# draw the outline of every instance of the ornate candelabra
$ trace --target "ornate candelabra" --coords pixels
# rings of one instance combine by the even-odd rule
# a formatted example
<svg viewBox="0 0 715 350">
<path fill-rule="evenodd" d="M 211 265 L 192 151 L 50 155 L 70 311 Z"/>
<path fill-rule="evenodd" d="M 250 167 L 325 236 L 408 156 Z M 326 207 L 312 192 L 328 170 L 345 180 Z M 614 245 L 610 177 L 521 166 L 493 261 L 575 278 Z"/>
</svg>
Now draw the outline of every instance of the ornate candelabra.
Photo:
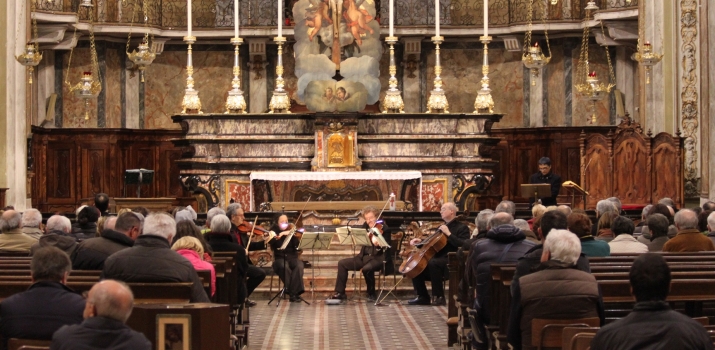
<svg viewBox="0 0 715 350">
<path fill-rule="evenodd" d="M 187 36 L 182 39 L 186 42 L 188 46 L 187 66 L 186 68 L 187 74 L 185 94 L 182 101 L 182 114 L 191 113 L 195 113 L 202 114 L 201 107 L 201 102 L 197 90 L 194 89 L 192 54 L 192 44 L 196 42 L 196 37 L 192 36 Z"/>
<path fill-rule="evenodd" d="M 390 45 L 390 63 L 389 70 L 390 76 L 389 81 L 389 87 L 386 93 L 386 95 L 383 101 L 383 113 L 404 113 L 404 103 L 401 95 L 401 91 L 397 88 L 398 84 L 397 78 L 395 77 L 396 73 L 396 67 L 394 53 L 394 46 L 397 42 L 398 38 L 394 36 L 386 37 L 385 41 Z"/>
<path fill-rule="evenodd" d="M 531 85 L 536 85 L 536 78 L 538 78 L 540 70 L 547 64 L 550 62 L 551 57 L 546 57 L 543 53 L 537 42 L 532 46 L 528 48 L 528 53 L 523 56 L 522 60 L 525 66 L 530 69 L 531 73 Z"/>
<path fill-rule="evenodd" d="M 474 105 L 475 109 L 474 113 L 493 113 L 494 103 L 489 86 L 489 79 L 488 75 L 489 71 L 488 56 L 488 45 L 492 38 L 491 36 L 481 36 L 480 40 L 484 45 L 484 56 L 482 70 L 483 76 L 481 80 L 481 85 L 482 87 L 478 92 Z"/>
<path fill-rule="evenodd" d="M 442 70 L 440 60 L 440 45 L 444 40 L 444 36 L 435 36 L 431 38 L 435 45 L 435 71 L 434 88 L 430 94 L 427 105 L 427 113 L 437 112 L 438 113 L 449 113 L 448 109 L 449 105 L 443 89 L 442 88 L 442 80 L 440 76 Z"/>
<path fill-rule="evenodd" d="M 156 54 L 149 49 L 149 45 L 145 38 L 139 45 L 136 50 L 131 52 L 132 53 L 127 53 L 127 57 L 131 60 L 138 69 L 139 70 L 141 82 L 144 82 L 144 72 L 147 67 L 151 64 L 156 57 Z"/>
<path fill-rule="evenodd" d="M 33 43 L 27 43 L 25 50 L 22 54 L 16 56 L 16 60 L 22 65 L 26 67 L 29 74 L 28 84 L 32 84 L 33 82 L 32 76 L 33 78 L 34 67 L 38 65 L 42 59 L 42 55 L 37 49 L 36 45 Z"/>
<path fill-rule="evenodd" d="M 226 102 L 226 114 L 231 113 L 246 113 L 246 102 L 243 95 L 243 92 L 240 87 L 240 76 L 239 53 L 239 47 L 242 43 L 243 39 L 237 37 L 231 38 L 231 44 L 235 46 L 234 51 L 234 62 L 233 71 L 232 88 L 229 92 Z"/>
<path fill-rule="evenodd" d="M 639 44 L 638 51 L 634 55 L 634 59 L 642 65 L 644 66 L 645 70 L 646 84 L 650 84 L 650 77 L 653 66 L 661 61 L 663 54 L 657 54 L 653 52 L 650 42 L 646 42 L 641 48 Z"/>
<path fill-rule="evenodd" d="M 274 91 L 269 104 L 270 113 L 291 113 L 290 110 L 291 102 L 284 88 L 285 83 L 283 77 L 284 69 L 282 59 L 282 46 L 287 41 L 285 37 L 280 36 L 273 39 L 278 45 L 278 56 L 276 70 L 276 82 Z"/>
</svg>

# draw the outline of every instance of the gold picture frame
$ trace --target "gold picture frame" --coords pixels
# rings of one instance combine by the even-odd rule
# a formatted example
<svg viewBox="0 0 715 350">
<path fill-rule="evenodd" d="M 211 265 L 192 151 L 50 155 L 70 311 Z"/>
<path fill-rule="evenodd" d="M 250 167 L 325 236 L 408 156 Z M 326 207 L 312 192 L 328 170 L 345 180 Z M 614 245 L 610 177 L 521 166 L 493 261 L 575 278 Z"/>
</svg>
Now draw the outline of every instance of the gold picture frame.
<svg viewBox="0 0 715 350">
<path fill-rule="evenodd" d="M 230 196 L 229 185 L 232 184 L 242 185 L 246 185 L 250 187 L 250 181 L 231 179 L 226 179 L 224 185 L 224 190 L 225 188 L 224 197 L 224 201 L 225 203 L 224 208 L 228 207 L 229 206 L 231 197 Z M 250 203 L 248 203 L 249 205 L 250 207 Z"/>
<path fill-rule="evenodd" d="M 443 186 L 443 197 L 442 202 L 443 204 L 448 202 L 449 200 L 449 194 L 450 190 L 448 186 L 449 183 L 447 178 L 437 178 L 433 179 L 423 179 L 422 181 L 422 185 L 423 187 L 427 184 L 441 183 Z M 422 191 L 422 189 L 419 190 Z"/>
<path fill-rule="evenodd" d="M 157 328 L 157 339 L 156 343 L 158 349 L 187 350 L 191 350 L 191 314 L 159 314 L 156 316 Z"/>
</svg>

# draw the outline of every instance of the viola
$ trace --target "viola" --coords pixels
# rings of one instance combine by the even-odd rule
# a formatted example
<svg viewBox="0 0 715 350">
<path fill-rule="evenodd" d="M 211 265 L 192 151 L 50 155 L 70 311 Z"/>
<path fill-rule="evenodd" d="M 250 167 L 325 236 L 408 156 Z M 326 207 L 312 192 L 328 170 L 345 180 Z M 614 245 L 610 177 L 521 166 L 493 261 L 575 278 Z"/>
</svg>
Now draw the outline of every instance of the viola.
<svg viewBox="0 0 715 350">
<path fill-rule="evenodd" d="M 244 222 L 239 225 L 238 226 L 238 231 L 241 233 L 248 234 L 253 233 L 253 235 L 257 235 L 261 236 L 268 233 L 269 231 L 257 225 L 255 225 L 255 226 L 248 222 Z"/>
</svg>

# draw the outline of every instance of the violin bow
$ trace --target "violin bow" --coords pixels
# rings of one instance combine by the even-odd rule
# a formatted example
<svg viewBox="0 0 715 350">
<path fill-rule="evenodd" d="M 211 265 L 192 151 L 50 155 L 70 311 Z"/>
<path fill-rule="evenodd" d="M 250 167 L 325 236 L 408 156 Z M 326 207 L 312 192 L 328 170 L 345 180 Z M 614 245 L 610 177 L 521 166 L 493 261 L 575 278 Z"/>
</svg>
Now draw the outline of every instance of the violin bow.
<svg viewBox="0 0 715 350">
<path fill-rule="evenodd" d="M 288 237 L 284 242 L 282 247 L 281 245 L 281 249 L 285 249 L 285 247 L 288 243 L 293 237 L 294 236 L 297 229 L 297 224 L 300 219 L 301 219 L 302 215 L 308 204 L 312 196 L 313 195 L 309 195 L 309 197 L 301 211 L 295 221 L 289 235 L 286 237 Z"/>
<path fill-rule="evenodd" d="M 251 226 L 251 231 L 248 237 L 248 241 L 245 248 L 246 248 L 246 254 L 248 258 L 248 254 L 254 230 L 258 220 L 258 214 L 255 219 L 252 228 Z"/>
</svg>

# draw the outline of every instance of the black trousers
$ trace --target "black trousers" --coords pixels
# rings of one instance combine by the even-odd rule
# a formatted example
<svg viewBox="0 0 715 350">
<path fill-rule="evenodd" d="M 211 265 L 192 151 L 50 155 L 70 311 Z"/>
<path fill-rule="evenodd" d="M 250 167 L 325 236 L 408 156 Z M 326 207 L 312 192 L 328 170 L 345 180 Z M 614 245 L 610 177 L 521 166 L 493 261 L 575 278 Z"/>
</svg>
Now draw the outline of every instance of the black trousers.
<svg viewBox="0 0 715 350">
<path fill-rule="evenodd" d="M 429 294 L 424 281 L 431 281 L 433 297 L 444 297 L 444 279 L 448 275 L 447 256 L 438 258 L 434 257 L 428 261 L 427 267 L 425 270 L 412 280 L 413 286 L 417 294 L 421 298 L 429 298 Z"/>
<path fill-rule="evenodd" d="M 272 266 L 274 272 L 279 276 L 290 296 L 298 296 L 305 292 L 303 280 L 304 268 L 303 262 L 297 259 L 285 259 L 281 257 L 276 257 Z"/>
<path fill-rule="evenodd" d="M 359 255 L 352 258 L 341 259 L 338 263 L 338 273 L 336 283 L 335 292 L 341 293 L 345 293 L 345 290 L 348 278 L 348 271 L 356 271 L 361 270 L 365 279 L 367 294 L 375 294 L 375 279 L 374 272 L 382 270 L 383 267 L 382 256 Z"/>
<path fill-rule="evenodd" d="M 253 265 L 249 265 L 246 272 L 247 280 L 245 284 L 246 292 L 246 297 L 249 297 L 252 293 L 265 278 L 266 274 L 264 270 L 260 268 Z"/>
</svg>

